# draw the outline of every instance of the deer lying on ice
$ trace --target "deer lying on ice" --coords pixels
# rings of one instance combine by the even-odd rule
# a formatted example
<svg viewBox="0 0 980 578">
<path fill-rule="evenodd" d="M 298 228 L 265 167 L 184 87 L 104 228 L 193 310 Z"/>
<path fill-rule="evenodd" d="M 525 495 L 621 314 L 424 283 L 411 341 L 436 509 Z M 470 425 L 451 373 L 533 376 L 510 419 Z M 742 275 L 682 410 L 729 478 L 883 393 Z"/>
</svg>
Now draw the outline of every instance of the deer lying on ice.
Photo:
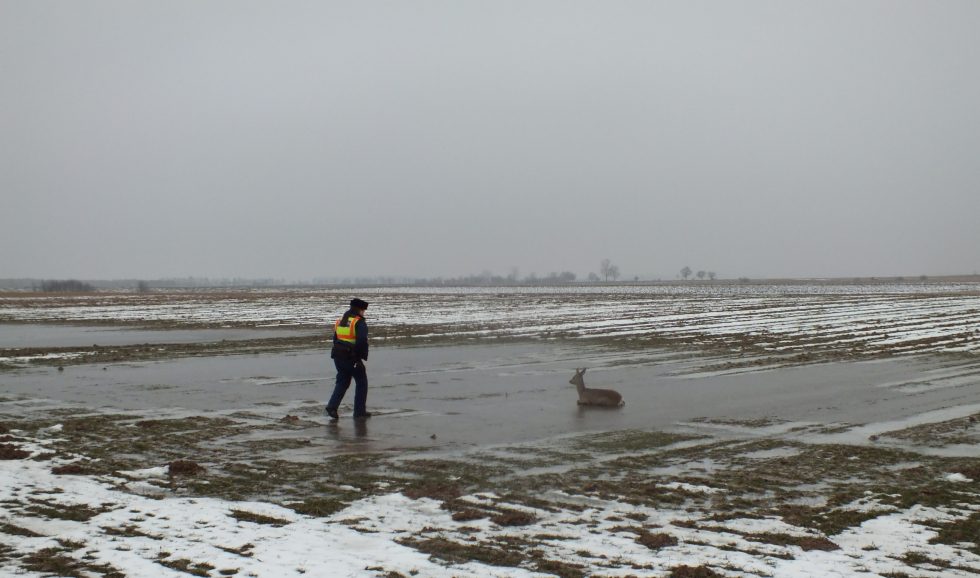
<svg viewBox="0 0 980 578">
<path fill-rule="evenodd" d="M 574 377 L 568 382 L 576 386 L 579 396 L 578 405 L 587 405 L 611 407 L 619 407 L 625 405 L 621 395 L 616 391 L 608 389 L 598 389 L 586 388 L 583 377 L 587 368 L 577 369 Z"/>
</svg>

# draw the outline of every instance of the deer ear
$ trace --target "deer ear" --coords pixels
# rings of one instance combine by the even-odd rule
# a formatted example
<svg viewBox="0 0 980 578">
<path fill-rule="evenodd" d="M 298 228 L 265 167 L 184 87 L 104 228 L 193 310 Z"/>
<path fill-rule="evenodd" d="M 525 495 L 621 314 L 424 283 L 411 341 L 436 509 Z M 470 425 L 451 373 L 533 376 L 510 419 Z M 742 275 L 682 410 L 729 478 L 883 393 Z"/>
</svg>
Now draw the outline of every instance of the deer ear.
<svg viewBox="0 0 980 578">
<path fill-rule="evenodd" d="M 581 371 L 582 375 L 583 374 L 586 372 L 587 368 L 583 368 Z"/>
</svg>

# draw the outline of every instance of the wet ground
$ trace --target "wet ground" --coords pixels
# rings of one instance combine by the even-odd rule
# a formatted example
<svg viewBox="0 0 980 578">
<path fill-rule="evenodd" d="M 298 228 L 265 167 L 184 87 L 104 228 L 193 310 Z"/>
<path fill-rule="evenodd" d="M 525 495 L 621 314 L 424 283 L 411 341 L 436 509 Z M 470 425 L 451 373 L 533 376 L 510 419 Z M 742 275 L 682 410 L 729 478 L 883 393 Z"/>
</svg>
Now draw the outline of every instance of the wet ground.
<svg viewBox="0 0 980 578">
<path fill-rule="evenodd" d="M 275 413 L 303 412 L 310 428 L 303 435 L 325 438 L 318 451 L 330 452 L 329 440 L 358 441 L 366 449 L 417 447 L 468 447 L 484 444 L 514 443 L 588 431 L 664 428 L 699 418 L 747 421 L 772 418 L 791 421 L 858 424 L 899 420 L 932 411 L 962 412 L 980 403 L 980 364 L 944 364 L 931 357 L 818 364 L 746 373 L 696 373 L 705 360 L 676 353 L 649 350 L 638 353 L 573 342 L 534 342 L 521 344 L 483 344 L 431 347 L 374 347 L 368 367 L 370 381 L 369 408 L 376 416 L 358 429 L 349 417 L 354 387 L 346 396 L 342 419 L 332 424 L 321 413 L 322 405 L 332 390 L 334 370 L 325 350 L 187 358 L 136 363 L 41 367 L 0 374 L 0 392 L 17 397 L 43 398 L 106 411 L 123 410 L 261 411 Z M 618 389 L 626 401 L 624 408 L 608 409 L 578 407 L 576 389 L 568 383 L 575 367 L 588 367 L 587 386 Z"/>
</svg>

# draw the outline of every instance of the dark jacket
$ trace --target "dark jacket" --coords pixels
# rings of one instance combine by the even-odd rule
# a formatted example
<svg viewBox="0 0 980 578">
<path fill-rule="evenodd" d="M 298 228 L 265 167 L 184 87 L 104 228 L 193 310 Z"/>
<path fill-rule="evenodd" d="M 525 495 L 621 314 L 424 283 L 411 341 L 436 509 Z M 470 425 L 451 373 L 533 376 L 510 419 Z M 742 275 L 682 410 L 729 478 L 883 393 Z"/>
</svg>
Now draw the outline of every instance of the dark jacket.
<svg viewBox="0 0 980 578">
<path fill-rule="evenodd" d="M 366 321 L 363 317 L 355 324 L 356 343 L 352 346 L 345 342 L 338 340 L 336 334 L 333 335 L 333 346 L 331 352 L 331 358 L 342 359 L 367 360 L 369 352 L 368 337 L 368 329 Z M 354 311 L 348 310 L 344 315 L 340 324 L 346 323 L 349 318 L 355 315 Z"/>
</svg>

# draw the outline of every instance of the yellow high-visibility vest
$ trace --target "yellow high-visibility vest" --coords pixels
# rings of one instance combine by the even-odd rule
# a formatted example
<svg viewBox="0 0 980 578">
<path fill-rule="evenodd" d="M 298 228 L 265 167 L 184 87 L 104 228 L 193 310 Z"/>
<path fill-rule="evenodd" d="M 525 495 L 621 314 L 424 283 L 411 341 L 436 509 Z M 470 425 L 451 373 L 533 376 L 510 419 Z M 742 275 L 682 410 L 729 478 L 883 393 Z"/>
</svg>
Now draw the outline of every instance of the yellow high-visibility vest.
<svg viewBox="0 0 980 578">
<path fill-rule="evenodd" d="M 341 325 L 343 318 L 343 316 L 335 322 L 335 334 L 338 340 L 346 343 L 355 344 L 356 340 L 356 324 L 363 318 L 359 316 L 350 316 L 348 319 L 348 326 Z"/>
</svg>

